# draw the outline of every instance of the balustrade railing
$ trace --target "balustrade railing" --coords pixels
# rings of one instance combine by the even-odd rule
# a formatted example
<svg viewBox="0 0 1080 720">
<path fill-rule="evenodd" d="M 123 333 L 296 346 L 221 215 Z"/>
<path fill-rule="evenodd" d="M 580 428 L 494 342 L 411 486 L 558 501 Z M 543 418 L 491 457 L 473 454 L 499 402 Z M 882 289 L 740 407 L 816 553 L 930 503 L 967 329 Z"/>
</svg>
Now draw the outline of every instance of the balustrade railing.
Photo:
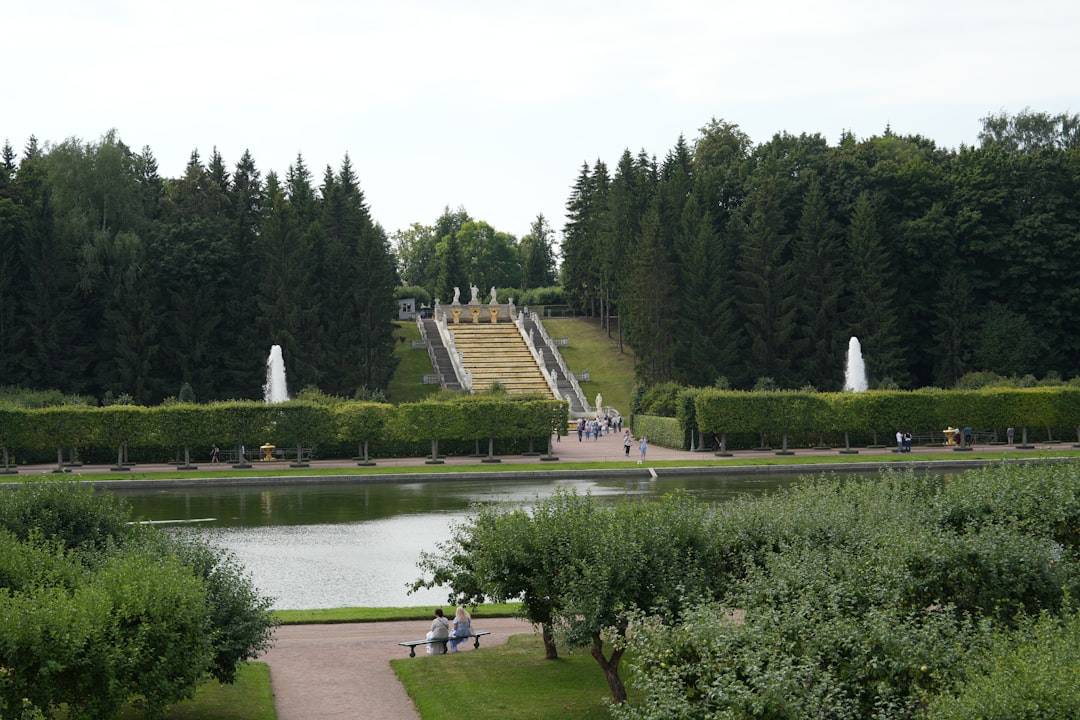
<svg viewBox="0 0 1080 720">
<path fill-rule="evenodd" d="M 581 406 L 587 411 L 591 407 L 574 373 L 569 370 L 561 354 L 557 351 L 553 353 L 561 373 L 568 379 Z M 541 320 L 538 316 L 533 316 L 535 325 L 538 329 L 542 338 L 546 344 L 553 348 L 555 347 Z"/>
</svg>

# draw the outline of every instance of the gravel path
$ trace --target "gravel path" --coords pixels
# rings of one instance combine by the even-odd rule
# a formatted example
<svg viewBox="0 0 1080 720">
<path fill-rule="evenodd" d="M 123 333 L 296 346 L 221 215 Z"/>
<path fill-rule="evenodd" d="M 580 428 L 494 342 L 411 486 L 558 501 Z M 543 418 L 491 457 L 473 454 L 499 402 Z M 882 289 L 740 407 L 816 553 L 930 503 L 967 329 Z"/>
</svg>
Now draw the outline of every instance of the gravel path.
<svg viewBox="0 0 1080 720">
<path fill-rule="evenodd" d="M 419 720 L 420 716 L 389 665 L 391 659 L 408 657 L 408 649 L 396 643 L 423 638 L 430 624 L 425 621 L 390 622 L 282 626 L 277 629 L 275 646 L 259 660 L 269 664 L 278 720 L 320 720 L 334 718 L 353 720 Z M 534 632 L 529 624 L 514 618 L 476 619 L 476 629 L 490 631 L 491 635 L 482 637 L 479 653 L 487 647 L 504 643 L 510 635 Z M 438 657 L 427 657 L 420 649 L 413 662 L 439 661 Z M 469 643 L 458 651 L 475 652 Z"/>
</svg>

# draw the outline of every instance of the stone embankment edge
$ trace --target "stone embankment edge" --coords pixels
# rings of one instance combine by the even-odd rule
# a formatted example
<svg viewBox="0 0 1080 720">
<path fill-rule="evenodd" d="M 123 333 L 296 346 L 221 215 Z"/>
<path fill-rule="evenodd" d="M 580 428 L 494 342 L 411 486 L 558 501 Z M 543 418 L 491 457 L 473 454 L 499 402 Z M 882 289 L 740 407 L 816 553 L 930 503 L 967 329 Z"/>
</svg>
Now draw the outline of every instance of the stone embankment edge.
<svg viewBox="0 0 1080 720">
<path fill-rule="evenodd" d="M 996 464 L 1065 463 L 1078 461 L 1074 458 L 1060 457 L 1015 458 L 954 460 L 830 462 L 797 464 L 729 465 L 633 468 L 561 469 L 434 473 L 419 473 L 401 472 L 378 474 L 304 475 L 270 476 L 200 477 L 124 480 L 105 480 L 81 479 L 71 482 L 103 489 L 159 489 L 206 486 L 243 486 L 423 482 L 441 482 L 459 480 L 535 481 L 557 479 L 561 477 L 600 479 L 647 479 L 652 477 L 651 469 L 658 476 L 712 475 L 726 476 L 785 474 L 818 475 L 824 473 L 875 473 L 884 470 L 913 470 L 917 472 L 961 471 Z M 24 483 L 0 483 L 0 488 L 17 488 Z"/>
</svg>

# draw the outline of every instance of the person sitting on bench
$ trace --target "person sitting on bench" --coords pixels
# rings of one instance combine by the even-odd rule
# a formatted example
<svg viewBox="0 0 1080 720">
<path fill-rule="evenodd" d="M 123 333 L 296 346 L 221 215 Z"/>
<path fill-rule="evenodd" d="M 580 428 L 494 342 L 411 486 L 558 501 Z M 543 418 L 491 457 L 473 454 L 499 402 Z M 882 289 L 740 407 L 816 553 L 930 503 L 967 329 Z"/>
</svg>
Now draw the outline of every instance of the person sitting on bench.
<svg viewBox="0 0 1080 720">
<path fill-rule="evenodd" d="M 427 640 L 440 640 L 445 641 L 449 636 L 449 622 L 444 616 L 442 608 L 435 609 L 435 616 L 431 624 L 431 628 L 427 636 Z M 444 654 L 446 651 L 446 642 L 433 642 L 428 645 L 428 654 Z"/>
<path fill-rule="evenodd" d="M 471 617 L 464 607 L 457 607 L 448 641 L 449 653 L 457 652 L 458 645 L 465 642 L 472 633 L 471 624 Z"/>
</svg>

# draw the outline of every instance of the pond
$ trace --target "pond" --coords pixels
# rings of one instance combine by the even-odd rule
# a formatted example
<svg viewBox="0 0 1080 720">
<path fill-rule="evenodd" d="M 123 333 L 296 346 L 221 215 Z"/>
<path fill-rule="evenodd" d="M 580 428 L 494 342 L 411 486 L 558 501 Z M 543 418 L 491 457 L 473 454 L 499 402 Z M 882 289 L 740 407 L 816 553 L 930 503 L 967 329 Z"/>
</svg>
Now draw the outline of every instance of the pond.
<svg viewBox="0 0 1080 720">
<path fill-rule="evenodd" d="M 308 609 L 359 606 L 378 607 L 446 604 L 448 590 L 440 588 L 407 594 L 407 585 L 420 576 L 416 564 L 421 552 L 449 539 L 452 525 L 465 520 L 473 503 L 484 502 L 529 506 L 536 498 L 549 496 L 558 486 L 617 502 L 622 497 L 657 497 L 680 488 L 708 502 L 720 502 L 741 494 L 758 494 L 786 486 L 799 478 L 794 474 L 743 476 L 699 476 L 645 480 L 600 480 L 559 478 L 548 480 L 463 480 L 412 482 L 301 483 L 284 485 L 246 486 L 229 485 L 114 491 L 129 502 L 137 518 L 167 527 L 194 528 L 235 553 L 261 592 L 273 598 L 275 609 Z"/>
</svg>

